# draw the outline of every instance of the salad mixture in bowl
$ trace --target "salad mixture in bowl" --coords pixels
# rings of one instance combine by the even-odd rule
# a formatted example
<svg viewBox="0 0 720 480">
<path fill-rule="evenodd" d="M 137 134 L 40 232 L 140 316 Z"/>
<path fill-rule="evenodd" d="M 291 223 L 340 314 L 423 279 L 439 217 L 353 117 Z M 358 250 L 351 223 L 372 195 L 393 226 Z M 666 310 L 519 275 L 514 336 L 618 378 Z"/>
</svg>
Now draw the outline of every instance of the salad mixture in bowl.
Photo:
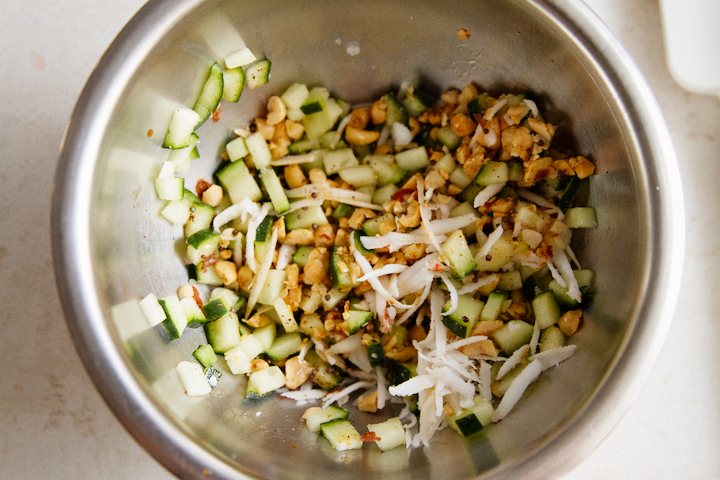
<svg viewBox="0 0 720 480">
<path fill-rule="evenodd" d="M 351 105 L 322 87 L 297 83 L 269 98 L 266 111 L 246 125 L 235 127 L 216 175 L 189 186 L 182 177 L 197 156 L 198 129 L 208 118 L 217 119 L 220 101 L 237 102 L 245 85 L 253 89 L 268 82 L 271 62 L 259 60 L 246 48 L 213 65 L 194 107 L 175 110 L 163 146 L 173 150 L 155 181 L 156 194 L 167 202 L 160 215 L 183 230 L 190 281 L 168 296 L 149 294 L 139 303 L 146 320 L 175 340 L 188 328 L 203 328 L 207 342 L 176 366 L 186 396 L 207 396 L 226 374 L 245 377 L 240 395 L 249 398 L 277 395 L 309 406 L 302 418 L 309 430 L 322 433 L 336 450 L 356 449 L 373 440 L 381 450 L 430 444 L 436 431 L 449 427 L 468 437 L 507 416 L 533 380 L 575 353 L 572 337 L 581 329 L 594 273 L 582 268 L 570 245 L 574 230 L 597 227 L 595 208 L 583 204 L 595 165 L 586 157 L 552 148 L 556 126 L 546 121 L 531 94 L 488 94 L 472 83 L 434 95 L 421 85 L 404 84 L 366 105 Z M 359 428 L 346 407 L 350 402 L 363 412 L 379 412 L 392 403 L 401 405 L 400 415 Z"/>
</svg>

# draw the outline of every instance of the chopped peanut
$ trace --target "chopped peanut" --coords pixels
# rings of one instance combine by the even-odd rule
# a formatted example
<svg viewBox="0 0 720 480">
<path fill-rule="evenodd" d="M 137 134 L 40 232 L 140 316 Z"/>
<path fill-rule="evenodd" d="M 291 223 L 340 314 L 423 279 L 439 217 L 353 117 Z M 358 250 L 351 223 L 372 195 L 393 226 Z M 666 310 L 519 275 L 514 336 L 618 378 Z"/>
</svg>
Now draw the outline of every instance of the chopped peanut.
<svg viewBox="0 0 720 480">
<path fill-rule="evenodd" d="M 584 157 L 578 156 L 570 159 L 570 164 L 574 169 L 577 176 L 581 179 L 585 178 L 593 174 L 595 169 L 594 164 Z"/>
<path fill-rule="evenodd" d="M 308 380 L 313 372 L 313 367 L 307 362 L 303 360 L 300 360 L 298 356 L 294 356 L 286 361 L 285 366 L 286 386 L 290 389 L 295 389 L 299 387 Z"/>
<path fill-rule="evenodd" d="M 259 131 L 265 140 L 269 141 L 273 138 L 275 130 L 274 125 L 269 125 L 265 119 L 261 118 L 256 118 L 251 125 L 250 129 L 253 133 Z"/>
<path fill-rule="evenodd" d="M 275 125 L 279 124 L 284 121 L 287 113 L 285 104 L 279 97 L 275 96 L 271 96 L 268 102 L 267 106 L 268 114 L 266 120 L 268 125 Z"/>
<path fill-rule="evenodd" d="M 295 229 L 297 230 L 292 230 L 286 234 L 285 243 L 291 245 L 313 245 L 315 241 L 315 236 L 312 230 L 306 229 Z"/>
<path fill-rule="evenodd" d="M 558 326 L 563 333 L 568 336 L 572 336 L 577 330 L 579 326 L 583 314 L 582 310 L 579 309 L 575 310 L 569 311 L 562 315 L 558 322 Z"/>
<path fill-rule="evenodd" d="M 287 184 L 290 189 L 298 188 L 309 183 L 300 165 L 296 164 L 284 166 L 284 177 Z"/>
<path fill-rule="evenodd" d="M 464 355 L 475 357 L 475 356 L 486 355 L 492 357 L 498 356 L 498 350 L 495 346 L 492 340 L 486 339 L 458 348 Z"/>
<path fill-rule="evenodd" d="M 335 234 L 332 225 L 328 224 L 324 224 L 326 225 L 321 225 L 316 229 L 314 239 L 315 246 L 322 247 L 332 247 L 335 243 Z"/>
<path fill-rule="evenodd" d="M 349 113 L 351 117 L 348 126 L 359 130 L 365 130 L 370 120 L 371 114 L 371 108 L 360 108 L 354 110 Z"/>
<path fill-rule="evenodd" d="M 385 101 L 381 99 L 373 103 L 371 110 L 371 117 L 373 124 L 377 125 L 386 122 L 387 105 Z"/>
<path fill-rule="evenodd" d="M 251 368 L 250 373 L 254 373 L 261 370 L 269 368 L 269 366 L 268 362 L 262 359 L 256 358 L 251 361 Z"/>
<path fill-rule="evenodd" d="M 359 411 L 370 413 L 374 413 L 378 411 L 377 402 L 377 391 L 373 391 L 373 392 L 367 395 L 361 396 L 358 400 L 357 406 Z"/>
<path fill-rule="evenodd" d="M 303 135 L 305 130 L 303 125 L 301 122 L 297 122 L 286 118 L 285 123 L 285 129 L 287 134 L 291 139 L 296 141 L 300 139 Z"/>
<path fill-rule="evenodd" d="M 376 216 L 375 212 L 367 208 L 359 208 L 354 210 L 348 221 L 348 226 L 352 229 L 357 230 L 361 228 L 362 224 L 365 220 L 369 218 L 373 218 Z"/>
<path fill-rule="evenodd" d="M 305 284 L 310 285 L 317 283 L 319 283 L 326 278 L 327 274 L 328 253 L 326 248 L 321 247 L 317 247 L 312 250 L 309 256 L 306 264 L 303 270 L 303 280 Z"/>
<path fill-rule="evenodd" d="M 251 269 L 246 265 L 239 268 L 237 272 L 237 282 L 240 287 L 241 288 L 246 291 L 249 291 L 254 275 Z"/>
<path fill-rule="evenodd" d="M 221 186 L 213 184 L 207 189 L 203 192 L 202 197 L 202 201 L 207 204 L 214 207 L 218 206 L 222 202 L 223 196 L 223 190 Z"/>
<path fill-rule="evenodd" d="M 314 168 L 309 171 L 308 176 L 309 179 L 312 184 L 322 183 L 327 181 L 327 177 L 325 173 L 322 169 Z"/>
<path fill-rule="evenodd" d="M 359 146 L 368 145 L 374 142 L 379 138 L 380 132 L 374 131 L 363 130 L 348 126 L 345 130 L 345 140 L 350 144 Z"/>
<path fill-rule="evenodd" d="M 224 285 L 229 285 L 236 282 L 238 273 L 235 265 L 232 261 L 222 260 L 215 263 L 215 268 L 218 274 L 223 281 Z"/>
<path fill-rule="evenodd" d="M 451 126 L 453 130 L 457 135 L 462 136 L 466 136 L 474 133 L 477 126 L 476 122 L 466 115 L 461 113 L 453 115 L 451 119 Z"/>
</svg>

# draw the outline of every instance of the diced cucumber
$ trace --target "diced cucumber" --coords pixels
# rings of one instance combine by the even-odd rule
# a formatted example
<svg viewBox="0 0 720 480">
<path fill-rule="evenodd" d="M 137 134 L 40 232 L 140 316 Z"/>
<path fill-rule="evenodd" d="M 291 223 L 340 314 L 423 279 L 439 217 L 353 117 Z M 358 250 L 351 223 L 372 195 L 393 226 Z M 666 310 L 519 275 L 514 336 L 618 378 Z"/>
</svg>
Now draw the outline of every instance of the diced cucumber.
<svg viewBox="0 0 720 480">
<path fill-rule="evenodd" d="M 479 320 L 485 304 L 480 300 L 476 299 L 470 294 L 458 295 L 458 301 L 457 308 L 451 314 L 442 316 L 443 324 L 454 334 L 462 338 L 467 338 L 472 330 Z M 448 301 L 443 308 L 444 313 L 451 308 L 451 301 Z"/>
<path fill-rule="evenodd" d="M 292 262 L 298 265 L 302 270 L 307 263 L 310 254 L 314 248 L 314 246 L 299 246 L 295 254 L 293 255 Z"/>
<path fill-rule="evenodd" d="M 274 218 L 267 215 L 258 226 L 256 230 L 256 237 L 254 243 L 256 262 L 262 262 L 267 252 L 272 231 L 272 226 L 274 222 Z"/>
<path fill-rule="evenodd" d="M 372 367 L 386 367 L 386 359 L 382 343 L 371 343 L 367 345 L 368 358 Z"/>
<path fill-rule="evenodd" d="M 349 328 L 349 334 L 351 335 L 358 332 L 360 330 L 367 324 L 370 322 L 374 315 L 372 312 L 366 311 L 353 310 L 349 310 L 348 312 L 343 314 L 344 319 L 347 323 Z"/>
<path fill-rule="evenodd" d="M 508 166 L 506 162 L 496 161 L 489 161 L 484 164 L 474 179 L 474 183 L 479 186 L 484 187 L 491 185 L 502 184 L 508 182 Z"/>
<path fill-rule="evenodd" d="M 280 319 L 280 322 L 287 333 L 295 332 L 298 328 L 298 325 L 294 317 L 294 315 L 286 303 L 282 298 L 278 297 L 273 302 L 274 308 Z"/>
<path fill-rule="evenodd" d="M 434 105 L 436 100 L 428 91 L 421 87 L 412 88 L 411 86 L 405 93 L 405 97 L 402 102 L 403 105 L 406 109 L 409 115 L 413 117 L 418 117 L 421 113 Z"/>
<path fill-rule="evenodd" d="M 574 199 L 580 186 L 581 180 L 576 176 L 572 176 L 563 194 L 558 202 L 558 206 L 564 214 L 571 207 Z"/>
<path fill-rule="evenodd" d="M 322 295 L 321 300 L 323 307 L 325 311 L 329 311 L 333 309 L 343 300 L 348 296 L 351 290 L 349 289 L 333 287 L 324 295 Z"/>
<path fill-rule="evenodd" d="M 246 392 L 246 397 L 261 396 L 265 395 L 286 385 L 286 378 L 281 369 L 277 366 L 270 366 L 270 367 L 255 372 L 249 375 Z"/>
<path fill-rule="evenodd" d="M 386 375 L 389 385 L 398 385 L 408 380 L 413 377 L 417 376 L 417 364 L 410 362 L 405 362 L 389 361 L 387 365 L 387 373 Z"/>
<path fill-rule="evenodd" d="M 323 105 L 318 100 L 314 100 L 309 102 L 304 103 L 300 108 L 301 111 L 306 115 L 307 115 L 319 112 L 323 110 Z"/>
<path fill-rule="evenodd" d="M 537 296 L 532 300 L 532 304 L 535 320 L 541 330 L 543 330 L 557 323 L 561 315 L 561 311 L 555 296 L 552 291 L 546 291 Z"/>
<path fill-rule="evenodd" d="M 377 189 L 374 193 L 372 197 L 372 202 L 378 205 L 382 205 L 387 202 L 391 200 L 393 196 L 400 188 L 393 184 L 387 184 Z"/>
<path fill-rule="evenodd" d="M 392 417 L 384 422 L 376 424 L 368 424 L 367 428 L 369 432 L 373 432 L 375 437 L 375 443 L 383 452 L 400 446 L 405 446 L 406 442 L 405 430 L 399 418 L 397 417 Z"/>
<path fill-rule="evenodd" d="M 475 260 L 477 264 L 476 269 L 481 272 L 488 271 L 496 271 L 500 269 L 517 255 L 525 251 L 529 248 L 528 244 L 519 240 L 512 240 L 512 232 L 505 232 L 493 245 L 486 256 L 481 258 L 476 257 Z"/>
<path fill-rule="evenodd" d="M 308 107 L 316 103 L 319 107 L 319 111 L 324 109 L 330 96 L 329 92 L 326 88 L 322 87 L 313 87 L 308 93 L 305 99 L 299 108 L 302 110 L 303 105 L 304 106 Z M 310 113 L 315 113 L 311 111 Z M 309 108 L 310 111 L 312 108 Z"/>
<path fill-rule="evenodd" d="M 297 229 L 312 229 L 318 226 L 328 224 L 328 221 L 322 208 L 320 205 L 313 205 L 295 210 L 286 215 L 285 216 L 285 225 L 287 230 L 289 231 Z"/>
<path fill-rule="evenodd" d="M 456 207 L 450 211 L 450 218 L 458 217 L 469 214 L 473 214 L 478 218 L 480 218 L 480 215 L 477 209 L 476 210 L 470 202 L 463 202 Z M 473 238 L 477 229 L 475 221 L 460 229 L 466 238 Z"/>
<path fill-rule="evenodd" d="M 161 323 L 167 318 L 163 308 L 160 305 L 157 298 L 153 293 L 150 293 L 139 301 L 138 305 L 143 315 L 150 326 L 153 327 Z"/>
<path fill-rule="evenodd" d="M 483 114 L 485 109 L 487 109 L 487 99 L 489 95 L 487 93 L 483 93 L 477 97 L 467 103 L 468 112 L 471 114 Z"/>
<path fill-rule="evenodd" d="M 493 332 L 491 336 L 495 344 L 504 352 L 509 355 L 522 346 L 529 343 L 533 333 L 534 327 L 528 323 L 521 320 L 510 320 L 501 327 Z"/>
<path fill-rule="evenodd" d="M 408 113 L 404 106 L 398 101 L 396 96 L 392 93 L 388 93 L 381 98 L 387 104 L 386 119 L 386 125 L 391 126 L 397 122 L 407 126 L 408 122 Z"/>
<path fill-rule="evenodd" d="M 448 417 L 448 423 L 450 427 L 457 431 L 465 437 L 470 436 L 478 432 L 488 425 L 492 423 L 491 419 L 494 409 L 491 403 L 484 399 L 482 395 L 476 395 L 474 399 L 474 405 Z"/>
<path fill-rule="evenodd" d="M 474 200 L 477 195 L 484 187 L 480 187 L 473 182 L 466 186 L 460 194 L 461 199 L 467 202 L 474 203 Z"/>
<path fill-rule="evenodd" d="M 200 284 L 211 286 L 219 286 L 225 284 L 218 274 L 214 265 L 205 266 L 203 262 L 198 262 L 200 263 L 188 265 L 188 271 L 190 278 L 195 280 Z"/>
<path fill-rule="evenodd" d="M 290 209 L 290 205 L 288 199 L 278 177 L 273 168 L 261 169 L 259 173 L 260 180 L 268 194 L 272 203 L 273 207 L 277 213 L 282 213 Z"/>
<path fill-rule="evenodd" d="M 288 109 L 299 109 L 306 100 L 309 94 L 309 91 L 306 85 L 298 83 L 294 83 L 281 95 L 281 99 Z"/>
<path fill-rule="evenodd" d="M 211 345 L 207 344 L 204 344 L 199 346 L 193 353 L 193 355 L 200 363 L 204 368 L 208 368 L 214 364 L 217 360 L 217 357 Z"/>
<path fill-rule="evenodd" d="M 499 397 L 505 396 L 504 395 L 512 383 L 517 377 L 528 365 L 527 363 L 520 363 L 498 381 L 494 381 L 492 388 L 493 393 Z M 500 365 L 500 361 L 494 365 Z"/>
<path fill-rule="evenodd" d="M 362 230 L 369 236 L 373 236 L 380 235 L 380 227 L 384 222 L 389 221 L 394 221 L 394 215 L 391 213 L 387 213 L 380 216 L 368 219 L 362 225 Z"/>
<path fill-rule="evenodd" d="M 518 182 L 522 181 L 524 177 L 524 169 L 523 162 L 519 160 L 511 160 L 507 162 L 508 168 L 508 180 Z"/>
<path fill-rule="evenodd" d="M 375 253 L 374 249 L 368 249 L 363 246 L 361 239 L 362 237 L 367 236 L 364 232 L 357 230 L 352 230 L 350 236 L 350 240 L 352 244 L 354 244 L 355 248 L 360 252 L 364 254 Z"/>
<path fill-rule="evenodd" d="M 208 321 L 204 313 L 193 297 L 187 297 L 180 300 L 180 305 L 184 312 L 188 321 L 187 327 L 194 328 L 200 327 Z"/>
<path fill-rule="evenodd" d="M 227 68 L 235 68 L 244 66 L 256 61 L 257 59 L 256 57 L 248 47 L 244 47 L 230 54 L 223 59 Z"/>
<path fill-rule="evenodd" d="M 320 426 L 321 431 L 324 437 L 328 439 L 333 448 L 338 451 L 353 450 L 362 448 L 363 442 L 360 435 L 350 421 L 343 419 L 340 419 L 325 423 Z"/>
<path fill-rule="evenodd" d="M 240 295 L 236 292 L 228 288 L 222 287 L 217 287 L 212 290 L 209 300 L 211 301 L 213 300 L 220 299 L 227 309 L 228 310 L 233 309 L 236 304 L 240 301 Z"/>
<path fill-rule="evenodd" d="M 347 419 L 349 415 L 348 411 L 339 407 L 331 405 L 324 409 L 317 407 L 311 407 L 307 409 L 303 415 L 307 428 L 312 432 L 319 432 L 322 424 L 335 420 L 342 419 Z"/>
<path fill-rule="evenodd" d="M 501 273 L 497 284 L 495 288 L 498 290 L 506 291 L 507 292 L 521 289 L 523 286 L 522 278 L 521 274 L 519 270 L 513 270 Z"/>
<path fill-rule="evenodd" d="M 208 229 L 212 225 L 212 221 L 215 216 L 215 209 L 206 203 L 199 202 L 194 202 L 190 207 L 190 216 L 185 224 L 183 231 L 185 238 L 189 237 L 202 230 Z M 185 192 L 187 196 L 187 189 Z"/>
<path fill-rule="evenodd" d="M 306 134 L 309 139 L 316 139 L 324 133 L 332 129 L 339 119 L 342 114 L 342 109 L 338 104 L 335 99 L 329 98 L 327 101 L 323 110 L 306 116 L 302 120 L 305 127 Z"/>
<path fill-rule="evenodd" d="M 171 117 L 166 135 L 162 146 L 165 148 L 178 149 L 186 148 L 190 145 L 193 133 L 197 124 L 200 120 L 200 116 L 193 110 L 189 108 L 181 108 L 174 111 Z"/>
<path fill-rule="evenodd" d="M 193 264 L 197 264 L 217 250 L 220 240 L 220 233 L 210 229 L 204 229 L 195 233 L 186 239 L 186 243 L 188 244 L 187 252 L 189 257 Z"/>
<path fill-rule="evenodd" d="M 455 132 L 450 125 L 447 125 L 442 127 L 438 130 L 437 137 L 438 142 L 446 147 L 451 151 L 455 150 L 460 144 L 463 138 Z"/>
<path fill-rule="evenodd" d="M 256 202 L 262 199 L 262 192 L 253 176 L 249 171 L 244 161 L 238 160 L 227 165 L 221 170 L 216 175 L 223 188 L 227 191 L 233 204 L 241 202 L 245 197 Z"/>
<path fill-rule="evenodd" d="M 230 307 L 229 307 L 224 303 L 222 298 L 217 298 L 207 302 L 202 306 L 202 310 L 206 317 L 208 321 L 213 321 L 218 319 L 223 316 L 230 311 Z"/>
<path fill-rule="evenodd" d="M 271 359 L 277 362 L 284 360 L 298 352 L 299 352 L 303 344 L 303 339 L 299 332 L 291 332 L 277 337 L 270 347 L 265 352 Z"/>
<path fill-rule="evenodd" d="M 325 171 L 327 175 L 331 175 L 337 173 L 346 168 L 356 166 L 358 165 L 358 161 L 353 152 L 349 147 L 344 149 L 338 150 L 326 153 L 323 158 Z"/>
<path fill-rule="evenodd" d="M 228 102 L 234 103 L 238 102 L 245 85 L 245 72 L 240 66 L 235 68 L 228 68 L 223 70 L 223 88 L 222 99 Z"/>
<path fill-rule="evenodd" d="M 182 361 L 177 365 L 176 370 L 178 377 L 183 389 L 188 396 L 193 397 L 206 395 L 211 392 L 212 389 L 207 379 L 204 374 L 202 367 L 198 364 L 185 361 Z"/>
<path fill-rule="evenodd" d="M 196 147 L 199 137 L 193 132 L 190 137 L 190 141 L 187 147 L 179 149 L 173 149 L 168 156 L 167 161 L 175 164 L 176 168 L 175 172 L 182 173 L 189 171 L 193 159 L 200 158 Z"/>
<path fill-rule="evenodd" d="M 247 137 L 245 140 L 246 145 L 249 152 L 252 157 L 252 162 L 258 170 L 263 169 L 269 166 L 272 159 L 272 156 L 267 142 L 261 132 L 255 132 Z"/>
<path fill-rule="evenodd" d="M 320 147 L 318 139 L 310 139 L 304 138 L 293 143 L 288 146 L 289 153 L 295 155 L 300 154 L 319 149 Z"/>
<path fill-rule="evenodd" d="M 356 286 L 352 279 L 350 272 L 349 266 L 351 263 L 352 259 L 348 253 L 340 253 L 340 248 L 336 245 L 331 256 L 330 269 L 330 276 L 334 288 L 341 290 L 348 290 Z"/>
<path fill-rule="evenodd" d="M 497 290 L 490 293 L 480 316 L 480 321 L 495 321 L 502 311 L 503 305 L 508 298 L 508 294 L 506 292 Z"/>
<path fill-rule="evenodd" d="M 413 148 L 400 152 L 395 155 L 395 160 L 401 168 L 410 171 L 417 171 L 426 168 L 429 164 L 429 159 L 426 148 L 423 146 Z"/>
<path fill-rule="evenodd" d="M 567 287 L 562 287 L 557 280 L 553 279 L 549 285 L 550 290 L 552 290 L 556 298 L 561 304 L 572 307 L 578 305 L 577 301 L 569 296 Z M 591 270 L 585 270 L 575 270 L 573 273 L 578 283 L 580 290 L 583 294 L 587 292 L 591 285 L 593 274 Z"/>
<path fill-rule="evenodd" d="M 474 270 L 477 265 L 469 248 L 462 230 L 453 231 L 441 247 L 441 253 L 445 259 L 449 264 L 452 273 L 456 278 L 461 279 Z"/>
<path fill-rule="evenodd" d="M 162 216 L 171 223 L 177 225 L 182 225 L 186 223 L 190 216 L 190 210 L 192 203 L 184 198 L 179 200 L 169 201 L 161 212 Z"/>
<path fill-rule="evenodd" d="M 312 378 L 312 382 L 324 390 L 329 391 L 335 388 L 341 383 L 344 378 L 344 374 L 342 370 L 333 366 L 321 359 L 313 348 L 306 353 L 305 360 L 313 366 L 314 370 Z"/>
<path fill-rule="evenodd" d="M 224 358 L 229 369 L 234 375 L 238 375 L 250 373 L 252 366 L 251 362 L 252 360 L 241 347 L 241 345 L 239 345 L 230 349 L 224 353 Z M 243 339 L 248 337 L 244 336 Z"/>
<path fill-rule="evenodd" d="M 276 338 L 276 324 L 272 322 L 257 328 L 251 333 L 258 341 L 263 347 L 263 351 L 267 350 L 272 344 Z"/>
<path fill-rule="evenodd" d="M 459 166 L 451 154 L 445 154 L 440 160 L 430 167 L 431 170 L 443 170 L 447 173 L 452 176 L 452 173 L 459 168 L 462 172 L 462 166 Z M 463 185 L 457 185 L 461 188 L 465 188 L 473 179 L 468 179 L 467 183 Z"/>
<path fill-rule="evenodd" d="M 590 228 L 592 229 L 597 228 L 597 219 L 596 212 L 594 207 L 575 207 L 573 208 L 567 208 L 566 215 L 564 221 L 569 228 Z"/>
<path fill-rule="evenodd" d="M 407 171 L 394 162 L 392 156 L 378 155 L 374 155 L 364 159 L 372 169 L 377 179 L 377 184 L 381 187 L 385 185 L 398 183 L 407 175 Z M 388 157 L 391 161 L 386 161 Z"/>
<path fill-rule="evenodd" d="M 302 311 L 305 312 L 301 315 L 301 319 L 299 327 L 301 332 L 308 336 L 313 336 L 316 329 L 319 331 L 326 331 L 322 320 L 319 314 L 314 310 L 310 312 Z M 318 294 L 318 307 L 320 303 Z M 303 297 L 306 298 L 311 298 L 309 297 Z M 311 292 L 314 294 L 316 292 Z"/>
<path fill-rule="evenodd" d="M 250 153 L 247 146 L 245 138 L 239 137 L 227 143 L 226 148 L 227 153 L 230 161 L 233 162 L 244 158 Z"/>
<path fill-rule="evenodd" d="M 553 325 L 541 331 L 538 347 L 539 351 L 541 352 L 565 346 L 566 342 L 566 336 L 557 325 Z"/>
<path fill-rule="evenodd" d="M 217 108 L 222 97 L 224 84 L 223 71 L 219 63 L 215 62 L 210 68 L 208 76 L 197 101 L 192 109 L 198 114 L 199 119 L 195 127 L 195 130 L 203 124 Z"/>
<path fill-rule="evenodd" d="M 247 67 L 246 76 L 246 82 L 249 88 L 253 89 L 259 86 L 266 84 L 269 80 L 271 65 L 271 60 L 265 59 L 256 62 Z"/>
<path fill-rule="evenodd" d="M 338 172 L 341 178 L 354 187 L 365 187 L 369 185 L 374 185 L 377 181 L 373 169 L 366 165 L 356 165 L 358 166 L 344 168 Z"/>
<path fill-rule="evenodd" d="M 234 312 L 228 312 L 217 320 L 206 323 L 204 327 L 207 339 L 209 343 L 213 348 L 216 353 L 224 354 L 224 353 L 240 344 L 241 339 L 240 332 L 240 325 L 238 317 Z"/>
<path fill-rule="evenodd" d="M 180 338 L 184 330 L 188 324 L 188 320 L 177 296 L 175 294 L 159 299 L 158 302 L 164 311 L 166 318 L 162 323 L 170 338 L 174 340 Z"/>
<path fill-rule="evenodd" d="M 184 179 L 181 177 L 174 177 L 170 178 L 154 178 L 154 185 L 157 196 L 162 200 L 175 201 L 181 200 L 183 198 L 184 184 Z"/>
<path fill-rule="evenodd" d="M 349 218 L 351 214 L 354 209 L 353 207 L 345 203 L 341 203 L 334 209 L 331 217 L 336 221 L 338 221 L 342 218 Z"/>
<path fill-rule="evenodd" d="M 265 283 L 260 292 L 257 302 L 263 305 L 273 305 L 275 300 L 279 297 L 284 287 L 286 276 L 286 272 L 283 270 L 271 269 L 268 273 Z"/>
</svg>

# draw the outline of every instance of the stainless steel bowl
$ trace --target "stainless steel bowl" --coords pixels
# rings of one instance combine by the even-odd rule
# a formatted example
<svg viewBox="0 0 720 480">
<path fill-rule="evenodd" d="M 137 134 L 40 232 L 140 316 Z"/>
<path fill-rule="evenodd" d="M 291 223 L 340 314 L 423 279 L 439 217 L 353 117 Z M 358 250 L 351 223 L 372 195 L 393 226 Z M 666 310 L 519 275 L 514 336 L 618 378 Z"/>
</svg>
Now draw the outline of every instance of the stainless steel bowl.
<svg viewBox="0 0 720 480">
<path fill-rule="evenodd" d="M 88 81 L 71 119 L 57 172 L 52 216 L 54 254 L 59 292 L 77 349 L 101 394 L 130 433 L 173 473 L 186 478 L 444 478 L 535 478 L 556 476 L 576 465 L 611 431 L 636 395 L 656 358 L 670 322 L 680 281 L 684 239 L 684 217 L 679 174 L 670 139 L 655 99 L 633 62 L 609 32 L 583 3 L 555 0 L 363 1 L 305 1 L 159 0 L 145 6 L 115 40 Z M 323 85 L 352 102 L 366 101 L 393 85 L 421 79 L 441 89 L 473 82 L 491 91 L 531 89 L 540 96 L 548 119 L 557 125 L 560 145 L 595 159 L 598 174 L 593 179 L 589 202 L 597 208 L 600 226 L 579 236 L 575 247 L 584 265 L 596 271 L 596 294 L 581 332 L 573 337 L 579 353 L 534 384 L 509 417 L 469 442 L 447 431 L 437 435 L 430 448 L 382 453 L 372 448 L 340 455 L 305 429 L 299 419 L 304 408 L 278 399 L 255 403 L 242 400 L 232 379 L 226 377 L 213 395 L 194 403 L 179 393 L 173 367 L 197 346 L 201 332 L 192 331 L 169 344 L 139 316 L 135 301 L 150 292 L 169 294 L 188 277 L 176 250 L 182 233 L 157 216 L 162 204 L 155 198 L 151 179 L 167 153 L 159 148 L 173 105 L 191 105 L 209 59 L 221 58 L 237 49 L 239 37 L 254 51 L 273 60 L 271 84 L 245 93 L 239 105 L 223 105 L 220 121 L 201 127 L 201 156 L 188 177 L 209 176 L 219 163 L 218 147 L 234 126 L 243 126 L 260 111 L 268 95 L 297 80 Z M 469 29 L 470 39 L 462 41 L 455 34 L 459 28 Z"/>
</svg>

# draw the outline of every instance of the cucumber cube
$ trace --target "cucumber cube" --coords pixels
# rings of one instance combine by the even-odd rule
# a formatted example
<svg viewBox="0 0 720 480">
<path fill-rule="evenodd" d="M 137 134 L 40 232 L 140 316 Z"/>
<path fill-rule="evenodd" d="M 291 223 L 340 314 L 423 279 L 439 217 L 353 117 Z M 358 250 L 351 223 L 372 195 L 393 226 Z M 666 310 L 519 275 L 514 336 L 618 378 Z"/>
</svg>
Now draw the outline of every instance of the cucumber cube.
<svg viewBox="0 0 720 480">
<path fill-rule="evenodd" d="M 343 419 L 339 419 L 321 425 L 321 431 L 323 435 L 330 443 L 335 450 L 340 451 L 359 449 L 363 446 L 363 442 L 360 435 L 350 421 Z"/>
<path fill-rule="evenodd" d="M 319 432 L 322 424 L 335 420 L 342 419 L 347 419 L 349 415 L 349 411 L 336 406 L 330 406 L 324 409 L 317 407 L 311 407 L 307 409 L 303 415 L 307 428 L 312 432 Z"/>
<path fill-rule="evenodd" d="M 383 452 L 406 444 L 405 430 L 401 422 L 398 417 L 393 417 L 382 423 L 367 425 L 368 431 L 375 433 L 375 443 Z"/>
<path fill-rule="evenodd" d="M 211 345 L 207 344 L 203 344 L 198 347 L 193 353 L 193 355 L 200 363 L 204 368 L 208 368 L 214 364 L 217 360 L 217 357 Z"/>
<path fill-rule="evenodd" d="M 177 366 L 176 369 L 180 383 L 188 396 L 205 396 L 213 390 L 204 374 L 202 367 L 195 363 L 185 361 L 181 361 Z"/>
</svg>

